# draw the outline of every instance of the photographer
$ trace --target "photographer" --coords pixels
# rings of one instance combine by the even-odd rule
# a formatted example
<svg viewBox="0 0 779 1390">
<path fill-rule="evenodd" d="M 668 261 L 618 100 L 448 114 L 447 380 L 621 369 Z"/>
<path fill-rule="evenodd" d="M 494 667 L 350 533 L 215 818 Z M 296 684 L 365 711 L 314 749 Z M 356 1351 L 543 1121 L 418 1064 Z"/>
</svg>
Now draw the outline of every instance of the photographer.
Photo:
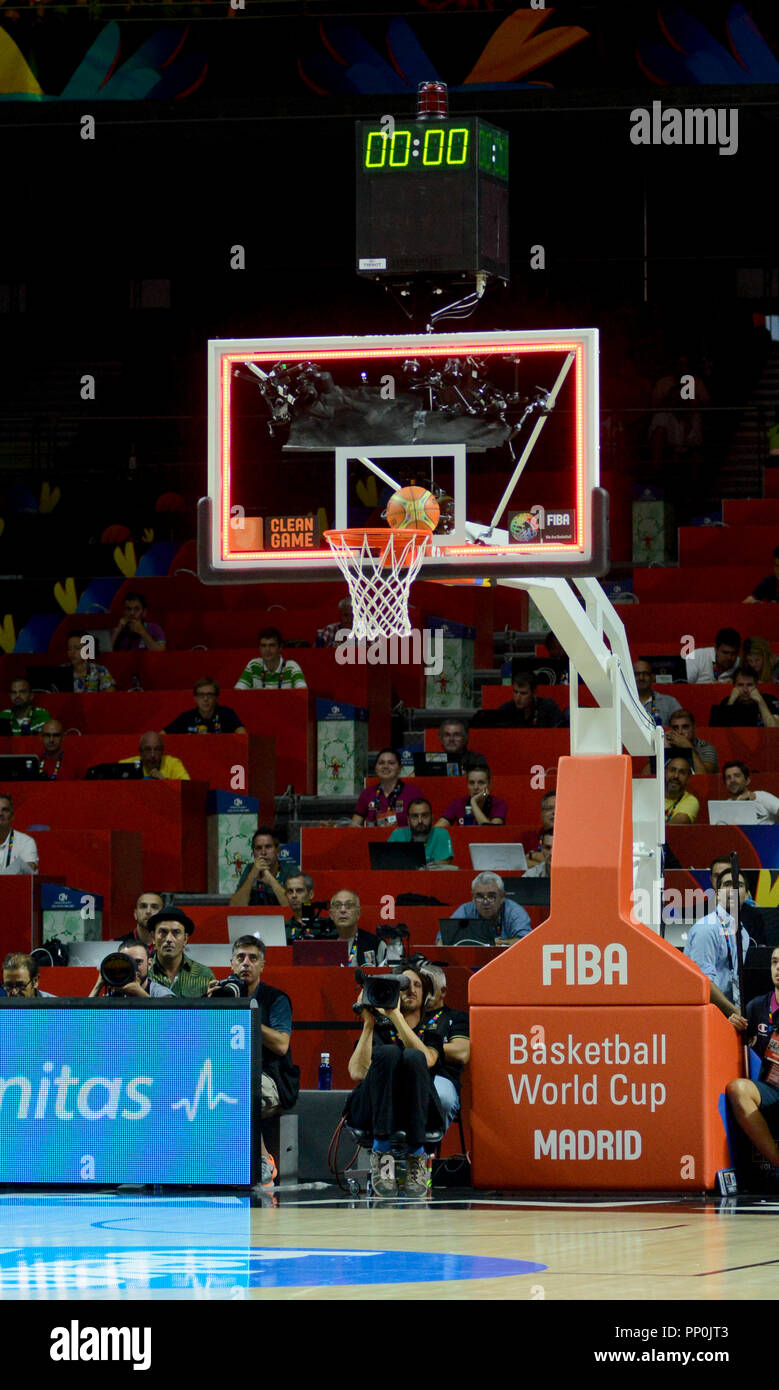
<svg viewBox="0 0 779 1390">
<path fill-rule="evenodd" d="M 291 1062 L 290 1041 L 292 1026 L 292 1008 L 290 998 L 283 992 L 261 981 L 265 960 L 265 946 L 260 938 L 244 934 L 233 943 L 231 958 L 231 972 L 242 984 L 244 993 L 258 1002 L 261 1018 L 262 1054 L 261 1112 L 263 1120 L 295 1105 L 299 1091 L 300 1069 Z M 262 1160 L 261 1187 L 271 1189 L 277 1176 L 277 1166 L 261 1138 Z M 213 981 L 208 991 L 209 998 L 223 987 L 224 981 Z"/>
<path fill-rule="evenodd" d="M 394 1007 L 362 1007 L 362 1032 L 349 1061 L 349 1077 L 360 1083 L 350 1096 L 345 1112 L 350 1124 L 373 1135 L 370 1166 L 372 1188 L 377 1197 L 397 1196 L 395 1162 L 389 1137 L 398 1130 L 405 1131 L 408 1148 L 405 1195 L 409 1197 L 426 1197 L 428 1186 L 428 1165 L 423 1140 L 428 1126 L 441 1126 L 443 1117 L 434 1085 L 434 1075 L 444 1058 L 444 1042 L 440 1033 L 423 1017 L 425 1003 L 432 990 L 432 983 L 412 967 L 400 971 L 401 985 L 399 1000 Z M 363 993 L 371 988 L 371 977 L 367 977 Z"/>
<path fill-rule="evenodd" d="M 114 955 L 122 954 L 132 960 L 135 968 L 135 978 L 123 985 L 110 984 L 101 966 L 97 979 L 88 997 L 97 997 L 102 993 L 140 998 L 146 1000 L 173 996 L 173 990 L 149 977 L 149 950 L 144 942 L 126 937 Z"/>
</svg>

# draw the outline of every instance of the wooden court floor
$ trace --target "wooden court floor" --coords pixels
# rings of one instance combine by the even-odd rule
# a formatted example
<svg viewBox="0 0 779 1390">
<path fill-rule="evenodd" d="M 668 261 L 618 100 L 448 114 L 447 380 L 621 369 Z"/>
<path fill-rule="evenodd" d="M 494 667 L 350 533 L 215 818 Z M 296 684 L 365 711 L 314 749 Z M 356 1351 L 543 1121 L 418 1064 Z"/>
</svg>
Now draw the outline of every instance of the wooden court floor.
<svg viewBox="0 0 779 1390">
<path fill-rule="evenodd" d="M 775 1250 L 779 1197 L 678 1198 L 652 1195 L 493 1194 L 437 1189 L 428 1202 L 378 1201 L 344 1196 L 335 1187 L 283 1188 L 272 1198 L 234 1194 L 115 1192 L 92 1193 L 0 1192 L 0 1300 L 134 1300 L 383 1301 L 403 1299 L 461 1301 L 728 1302 L 779 1298 L 779 1254 Z"/>
</svg>

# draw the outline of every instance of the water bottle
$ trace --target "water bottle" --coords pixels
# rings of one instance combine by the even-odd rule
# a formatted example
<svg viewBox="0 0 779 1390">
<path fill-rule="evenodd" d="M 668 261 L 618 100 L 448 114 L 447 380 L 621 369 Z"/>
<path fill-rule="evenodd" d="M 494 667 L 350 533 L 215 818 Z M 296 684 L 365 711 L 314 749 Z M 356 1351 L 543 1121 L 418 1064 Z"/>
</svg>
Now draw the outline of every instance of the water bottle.
<svg viewBox="0 0 779 1390">
<path fill-rule="evenodd" d="M 318 1071 L 318 1090 L 332 1090 L 332 1069 L 330 1061 L 330 1054 L 322 1051 Z"/>
</svg>

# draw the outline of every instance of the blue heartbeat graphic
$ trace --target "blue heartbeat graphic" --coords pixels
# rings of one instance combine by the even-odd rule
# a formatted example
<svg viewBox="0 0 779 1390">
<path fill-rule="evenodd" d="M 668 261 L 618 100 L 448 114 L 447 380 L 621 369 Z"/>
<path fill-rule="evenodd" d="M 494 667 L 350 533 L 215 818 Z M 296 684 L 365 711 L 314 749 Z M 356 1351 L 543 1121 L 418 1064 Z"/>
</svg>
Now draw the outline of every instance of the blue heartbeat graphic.
<svg viewBox="0 0 779 1390">
<path fill-rule="evenodd" d="M 212 1066 L 211 1059 L 207 1058 L 201 1068 L 194 1096 L 191 1102 L 185 1097 L 170 1105 L 173 1110 L 183 1107 L 190 1122 L 196 1118 L 198 1111 L 201 1097 L 205 1091 L 209 1110 L 215 1109 L 220 1102 L 238 1104 L 237 1098 L 233 1098 L 222 1092 L 213 1093 L 212 1086 Z"/>
</svg>

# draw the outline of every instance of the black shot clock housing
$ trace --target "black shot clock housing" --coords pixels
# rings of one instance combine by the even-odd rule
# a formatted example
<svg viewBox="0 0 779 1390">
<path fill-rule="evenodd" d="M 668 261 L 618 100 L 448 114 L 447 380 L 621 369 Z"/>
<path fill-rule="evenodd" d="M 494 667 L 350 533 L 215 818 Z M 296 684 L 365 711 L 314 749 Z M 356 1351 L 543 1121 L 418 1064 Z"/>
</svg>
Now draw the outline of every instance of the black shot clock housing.
<svg viewBox="0 0 779 1390">
<path fill-rule="evenodd" d="M 402 278 L 417 274 L 474 275 L 481 272 L 505 281 L 509 280 L 508 203 L 508 134 L 478 117 L 425 121 L 362 121 L 357 123 L 356 180 L 357 274 L 376 279 Z"/>
</svg>

